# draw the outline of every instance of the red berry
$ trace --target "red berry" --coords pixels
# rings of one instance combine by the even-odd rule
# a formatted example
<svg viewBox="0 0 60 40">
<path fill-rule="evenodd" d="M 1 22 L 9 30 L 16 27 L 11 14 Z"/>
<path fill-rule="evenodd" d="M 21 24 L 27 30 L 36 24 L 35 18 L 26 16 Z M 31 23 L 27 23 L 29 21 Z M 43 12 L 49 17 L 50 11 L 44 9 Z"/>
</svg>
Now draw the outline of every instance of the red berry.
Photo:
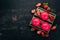
<svg viewBox="0 0 60 40">
<path fill-rule="evenodd" d="M 37 7 L 41 6 L 41 3 L 37 3 L 36 6 Z"/>
<path fill-rule="evenodd" d="M 34 9 L 30 12 L 35 13 L 36 10 Z"/>
<path fill-rule="evenodd" d="M 50 16 L 50 21 L 53 21 L 54 20 L 54 16 Z"/>
<path fill-rule="evenodd" d="M 41 28 L 45 31 L 51 30 L 50 29 L 50 24 L 46 22 L 42 23 L 42 24 Z"/>
<path fill-rule="evenodd" d="M 41 34 L 42 31 L 40 29 L 38 32 L 37 30 L 37 34 Z"/>
<path fill-rule="evenodd" d="M 56 26 L 54 26 L 50 29 L 52 30 L 56 30 Z"/>
<path fill-rule="evenodd" d="M 40 11 L 37 11 L 37 15 L 40 16 Z"/>
<path fill-rule="evenodd" d="M 31 31 L 35 31 L 35 28 L 31 28 Z"/>
<path fill-rule="evenodd" d="M 43 37 L 45 36 L 43 31 L 42 33 L 41 33 Z"/>
<path fill-rule="evenodd" d="M 35 26 L 39 26 L 40 24 L 40 19 L 38 18 L 33 18 L 32 21 L 32 25 Z"/>
<path fill-rule="evenodd" d="M 42 12 L 41 14 L 41 18 L 44 20 L 48 20 L 49 16 L 48 12 Z"/>
<path fill-rule="evenodd" d="M 48 7 L 48 5 L 44 5 L 44 9 L 47 9 Z"/>
<path fill-rule="evenodd" d="M 49 37 L 49 35 L 47 34 L 44 36 Z"/>
</svg>

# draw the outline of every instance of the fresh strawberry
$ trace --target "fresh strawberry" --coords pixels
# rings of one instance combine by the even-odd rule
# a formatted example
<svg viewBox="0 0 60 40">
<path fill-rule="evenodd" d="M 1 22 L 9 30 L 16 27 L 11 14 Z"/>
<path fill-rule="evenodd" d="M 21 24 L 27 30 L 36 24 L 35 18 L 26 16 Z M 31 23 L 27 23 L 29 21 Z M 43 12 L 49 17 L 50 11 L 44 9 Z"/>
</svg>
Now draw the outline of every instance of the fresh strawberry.
<svg viewBox="0 0 60 40">
<path fill-rule="evenodd" d="M 31 13 L 35 13 L 36 10 L 34 8 L 31 12 Z"/>
<path fill-rule="evenodd" d="M 41 6 L 41 3 L 37 3 L 36 6 L 37 7 Z"/>
<path fill-rule="evenodd" d="M 44 7 L 44 9 L 47 9 L 48 7 L 49 6 L 45 4 Z"/>
<path fill-rule="evenodd" d="M 37 15 L 40 16 L 40 11 L 37 11 Z"/>
<path fill-rule="evenodd" d="M 54 16 L 50 16 L 50 21 L 53 21 L 54 20 Z"/>
</svg>

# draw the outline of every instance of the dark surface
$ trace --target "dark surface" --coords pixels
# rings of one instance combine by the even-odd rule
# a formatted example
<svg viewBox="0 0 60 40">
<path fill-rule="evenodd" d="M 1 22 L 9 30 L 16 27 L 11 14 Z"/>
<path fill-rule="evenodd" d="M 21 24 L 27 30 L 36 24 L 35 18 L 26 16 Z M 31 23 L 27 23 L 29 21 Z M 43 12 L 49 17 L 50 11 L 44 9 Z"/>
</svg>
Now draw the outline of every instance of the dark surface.
<svg viewBox="0 0 60 40">
<path fill-rule="evenodd" d="M 59 13 L 60 9 L 60 8 L 59 4 L 60 6 L 59 0 L 0 0 L 0 40 L 60 40 L 60 17 L 59 19 L 60 15 L 60 11 Z M 50 35 L 49 38 L 44 38 L 40 36 L 35 33 L 30 31 L 29 23 L 32 17 L 31 12 L 32 9 L 35 8 L 35 4 L 38 2 L 42 2 L 40 3 L 47 2 L 48 2 L 50 7 L 54 10 L 51 10 L 57 14 L 57 17 L 55 21 L 55 24 L 57 24 L 57 30 L 55 31 L 50 31 Z M 13 17 L 16 16 L 16 20 L 14 20 L 16 21 L 12 20 L 12 16 Z"/>
</svg>

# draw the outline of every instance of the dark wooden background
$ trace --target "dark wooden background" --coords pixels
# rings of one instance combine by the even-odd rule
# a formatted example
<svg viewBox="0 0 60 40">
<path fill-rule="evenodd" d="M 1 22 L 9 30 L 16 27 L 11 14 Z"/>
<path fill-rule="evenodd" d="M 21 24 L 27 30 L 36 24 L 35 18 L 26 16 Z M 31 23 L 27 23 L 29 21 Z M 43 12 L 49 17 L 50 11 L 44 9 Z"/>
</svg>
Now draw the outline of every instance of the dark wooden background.
<svg viewBox="0 0 60 40">
<path fill-rule="evenodd" d="M 0 0 L 0 40 L 60 40 L 60 1 L 58 0 Z M 38 2 L 42 2 L 40 3 L 48 2 L 50 7 L 51 7 L 53 12 L 56 13 L 57 17 L 54 23 L 57 24 L 57 30 L 55 31 L 50 31 L 49 35 L 50 34 L 51 35 L 47 38 L 44 37 L 44 38 L 40 36 L 35 33 L 30 31 L 29 23 L 32 17 L 31 12 L 31 10 L 35 8 L 35 4 Z M 13 20 L 14 17 L 16 20 Z"/>
</svg>

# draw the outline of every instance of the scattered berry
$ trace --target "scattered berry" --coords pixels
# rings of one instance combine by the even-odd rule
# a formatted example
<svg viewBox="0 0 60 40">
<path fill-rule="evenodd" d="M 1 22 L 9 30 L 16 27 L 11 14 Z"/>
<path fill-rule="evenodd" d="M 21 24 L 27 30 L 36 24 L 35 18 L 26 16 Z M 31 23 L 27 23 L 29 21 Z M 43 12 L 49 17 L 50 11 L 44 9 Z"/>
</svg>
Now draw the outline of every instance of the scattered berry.
<svg viewBox="0 0 60 40">
<path fill-rule="evenodd" d="M 36 6 L 37 7 L 41 6 L 41 3 L 37 3 Z"/>
<path fill-rule="evenodd" d="M 31 31 L 35 31 L 35 28 L 31 28 Z"/>
<path fill-rule="evenodd" d="M 54 16 L 50 16 L 50 21 L 53 21 L 54 20 Z"/>
<path fill-rule="evenodd" d="M 40 16 L 40 11 L 37 11 L 37 15 Z"/>
<path fill-rule="evenodd" d="M 52 30 L 56 30 L 56 26 L 54 26 L 50 29 Z"/>
<path fill-rule="evenodd" d="M 47 9 L 48 7 L 49 6 L 45 4 L 43 7 L 45 8 L 43 9 Z"/>
<path fill-rule="evenodd" d="M 42 33 L 41 33 L 43 37 L 45 36 L 43 31 Z"/>
<path fill-rule="evenodd" d="M 49 37 L 49 35 L 47 34 L 44 36 Z"/>
<path fill-rule="evenodd" d="M 35 13 L 36 10 L 34 9 L 30 12 Z"/>
<path fill-rule="evenodd" d="M 36 34 L 39 34 L 40 35 L 42 31 L 40 30 L 36 32 L 38 33 Z"/>
</svg>

